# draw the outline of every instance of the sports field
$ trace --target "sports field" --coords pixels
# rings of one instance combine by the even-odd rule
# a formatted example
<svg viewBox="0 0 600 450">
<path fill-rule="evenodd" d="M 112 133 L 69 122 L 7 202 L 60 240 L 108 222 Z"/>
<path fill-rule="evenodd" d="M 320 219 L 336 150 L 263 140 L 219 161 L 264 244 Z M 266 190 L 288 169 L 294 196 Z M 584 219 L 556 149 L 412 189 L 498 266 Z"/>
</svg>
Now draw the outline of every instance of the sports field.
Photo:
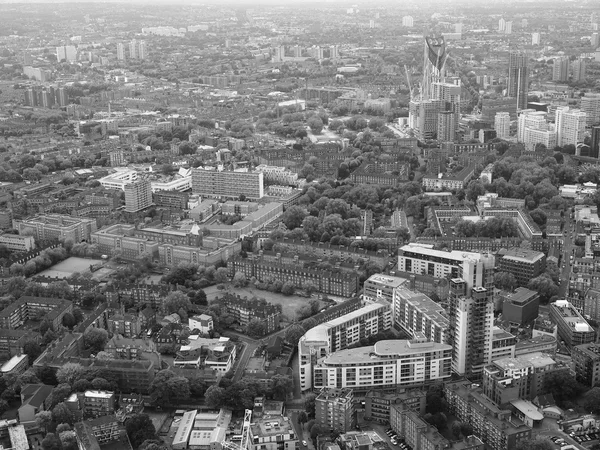
<svg viewBox="0 0 600 450">
<path fill-rule="evenodd" d="M 104 261 L 97 259 L 91 259 L 75 257 L 70 257 L 65 260 L 37 274 L 44 276 L 63 279 L 70 277 L 74 272 L 82 273 L 89 272 L 91 265 L 102 263 Z"/>
</svg>

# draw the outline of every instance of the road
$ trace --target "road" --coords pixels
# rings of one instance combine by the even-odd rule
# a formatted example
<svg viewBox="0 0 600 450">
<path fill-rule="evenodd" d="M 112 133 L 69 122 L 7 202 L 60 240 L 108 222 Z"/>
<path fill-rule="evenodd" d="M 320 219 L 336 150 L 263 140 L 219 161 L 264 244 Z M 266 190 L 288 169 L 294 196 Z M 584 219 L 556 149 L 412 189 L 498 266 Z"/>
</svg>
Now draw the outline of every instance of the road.
<svg viewBox="0 0 600 450">
<path fill-rule="evenodd" d="M 571 207 L 565 213 L 565 229 L 568 233 L 563 236 L 563 254 L 561 263 L 563 268 L 562 268 L 560 274 L 561 282 L 558 295 L 559 298 L 566 298 L 568 291 L 569 279 L 571 271 L 571 263 L 570 256 L 573 255 L 573 251 L 575 247 L 573 236 L 576 230 L 574 221 L 570 221 Z"/>
<path fill-rule="evenodd" d="M 239 381 L 243 376 L 244 372 L 249 360 L 252 356 L 259 345 L 257 341 L 241 334 L 229 331 L 222 334 L 230 337 L 234 336 L 245 345 L 240 355 L 236 358 L 236 362 L 234 366 L 234 370 L 235 372 L 232 381 L 235 382 Z"/>
<path fill-rule="evenodd" d="M 292 411 L 290 415 L 290 420 L 293 427 L 298 438 L 298 448 L 301 450 L 314 450 L 314 447 L 312 441 L 308 435 L 305 438 L 303 426 L 298 423 L 298 417 L 299 411 Z M 307 445 L 303 445 L 303 441 L 306 441 Z"/>
</svg>

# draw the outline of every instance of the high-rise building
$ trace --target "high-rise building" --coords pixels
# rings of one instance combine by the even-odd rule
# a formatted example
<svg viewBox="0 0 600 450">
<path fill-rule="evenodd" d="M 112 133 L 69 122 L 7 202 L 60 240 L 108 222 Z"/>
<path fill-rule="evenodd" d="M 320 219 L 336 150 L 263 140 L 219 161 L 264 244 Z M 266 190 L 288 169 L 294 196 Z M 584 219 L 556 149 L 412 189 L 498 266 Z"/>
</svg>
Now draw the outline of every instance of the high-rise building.
<svg viewBox="0 0 600 450">
<path fill-rule="evenodd" d="M 594 126 L 592 129 L 592 134 L 590 148 L 591 157 L 598 158 L 600 158 L 600 126 Z"/>
<path fill-rule="evenodd" d="M 507 112 L 498 112 L 495 116 L 494 124 L 494 128 L 497 134 L 497 138 L 506 139 L 510 137 L 510 114 Z"/>
<path fill-rule="evenodd" d="M 369 22 L 369 28 L 373 29 L 374 27 L 375 29 L 375 22 L 372 18 Z"/>
<path fill-rule="evenodd" d="M 192 189 L 194 194 L 211 197 L 234 198 L 236 199 L 243 195 L 249 199 L 261 199 L 264 195 L 264 174 L 261 172 L 248 172 L 226 171 L 210 170 L 198 168 L 192 171 Z"/>
<path fill-rule="evenodd" d="M 581 100 L 581 110 L 586 113 L 586 126 L 589 127 L 600 124 L 600 93 L 585 93 Z"/>
<path fill-rule="evenodd" d="M 541 41 L 541 37 L 540 33 L 532 33 L 532 45 L 540 45 Z"/>
<path fill-rule="evenodd" d="M 138 54 L 138 58 L 141 60 L 145 60 L 147 57 L 147 53 L 146 42 L 144 41 L 139 41 Z"/>
<path fill-rule="evenodd" d="M 513 22 L 511 21 L 507 21 L 505 24 L 504 34 L 512 34 L 512 28 Z"/>
<path fill-rule="evenodd" d="M 586 124 L 586 113 L 583 111 L 575 109 L 572 110 L 567 107 L 561 107 L 556 109 L 556 119 L 557 145 L 562 146 L 571 144 L 575 146 L 579 143 L 583 142 Z"/>
<path fill-rule="evenodd" d="M 333 45 L 331 46 L 330 47 L 330 59 L 338 59 L 339 57 L 339 46 L 337 45 Z M 301 51 L 300 54 L 299 56 L 301 56 Z"/>
<path fill-rule="evenodd" d="M 527 104 L 529 77 L 528 60 L 525 54 L 515 52 L 511 52 L 509 58 L 508 83 L 508 97 L 515 97 L 517 101 L 517 109 L 527 109 Z"/>
<path fill-rule="evenodd" d="M 537 144 L 542 144 L 549 149 L 553 149 L 557 144 L 557 133 L 555 127 L 547 122 L 546 117 L 548 113 L 531 109 L 525 109 L 520 112 L 518 119 L 517 140 L 524 144 L 527 151 L 534 151 Z"/>
<path fill-rule="evenodd" d="M 576 380 L 585 385 L 592 387 L 600 385 L 600 345 L 593 343 L 589 343 L 572 347 L 572 357 L 575 368 Z"/>
<path fill-rule="evenodd" d="M 129 44 L 129 55 L 130 59 L 138 59 L 138 45 L 136 40 L 134 38 Z"/>
<path fill-rule="evenodd" d="M 61 46 L 56 48 L 57 61 L 64 61 L 62 60 L 69 62 L 76 61 L 77 57 L 77 50 L 75 46 Z"/>
<path fill-rule="evenodd" d="M 571 64 L 572 70 L 572 79 L 574 82 L 581 81 L 585 81 L 586 77 L 586 71 L 587 65 L 585 59 L 580 58 L 576 60 Z"/>
<path fill-rule="evenodd" d="M 569 57 L 562 57 L 560 58 L 555 58 L 553 65 L 553 72 L 552 81 L 568 81 L 569 73 Z"/>
<path fill-rule="evenodd" d="M 410 27 L 409 28 L 414 26 L 414 20 L 412 16 L 404 16 L 402 19 L 402 26 L 406 27 Z"/>
<path fill-rule="evenodd" d="M 491 363 L 492 351 L 494 311 L 493 290 L 473 286 L 469 293 L 467 282 L 460 278 L 452 278 L 450 282 L 450 300 L 449 319 L 450 325 L 449 336 L 453 349 L 452 368 L 457 374 L 469 377 L 476 377 L 481 376 L 484 366 Z"/>
<path fill-rule="evenodd" d="M 134 213 L 145 209 L 152 205 L 152 196 L 151 181 L 141 179 L 128 184 L 124 186 L 125 204 L 125 211 L 128 212 Z"/>
<path fill-rule="evenodd" d="M 452 142 L 455 140 L 458 114 L 452 111 L 441 111 L 438 116 L 437 137 L 438 141 L 447 142 Z"/>
<path fill-rule="evenodd" d="M 597 49 L 600 45 L 600 34 L 597 32 L 593 33 L 592 34 L 590 40 L 591 41 L 591 45 L 593 50 Z"/>
<path fill-rule="evenodd" d="M 503 32 L 505 31 L 506 27 L 506 21 L 504 18 L 500 18 L 502 19 L 499 19 L 498 27 L 498 31 Z"/>
<path fill-rule="evenodd" d="M 123 61 L 126 59 L 125 52 L 125 47 L 123 43 L 118 43 L 117 46 L 117 59 Z"/>
</svg>

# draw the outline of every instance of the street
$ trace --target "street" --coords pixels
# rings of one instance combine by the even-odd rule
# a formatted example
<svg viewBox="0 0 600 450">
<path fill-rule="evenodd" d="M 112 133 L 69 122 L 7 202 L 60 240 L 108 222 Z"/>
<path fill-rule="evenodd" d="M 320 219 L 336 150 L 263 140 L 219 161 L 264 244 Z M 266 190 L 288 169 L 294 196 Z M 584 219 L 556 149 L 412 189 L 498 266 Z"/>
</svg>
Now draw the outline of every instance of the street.
<svg viewBox="0 0 600 450">
<path fill-rule="evenodd" d="M 571 261 L 570 257 L 573 253 L 575 247 L 573 234 L 576 232 L 576 226 L 574 220 L 570 220 L 571 208 L 568 208 L 565 212 L 565 225 L 564 230 L 568 233 L 563 236 L 563 254 L 561 263 L 563 268 L 560 270 L 561 276 L 560 274 L 561 282 L 559 287 L 558 298 L 566 298 L 568 291 L 569 279 L 571 271 Z"/>
<path fill-rule="evenodd" d="M 235 382 L 239 381 L 243 377 L 244 371 L 247 365 L 249 360 L 252 356 L 254 352 L 258 347 L 258 342 L 255 340 L 241 334 L 233 332 L 226 332 L 223 334 L 230 337 L 234 336 L 238 338 L 244 345 L 241 355 L 238 355 L 234 367 L 235 372 L 232 381 Z"/>
</svg>

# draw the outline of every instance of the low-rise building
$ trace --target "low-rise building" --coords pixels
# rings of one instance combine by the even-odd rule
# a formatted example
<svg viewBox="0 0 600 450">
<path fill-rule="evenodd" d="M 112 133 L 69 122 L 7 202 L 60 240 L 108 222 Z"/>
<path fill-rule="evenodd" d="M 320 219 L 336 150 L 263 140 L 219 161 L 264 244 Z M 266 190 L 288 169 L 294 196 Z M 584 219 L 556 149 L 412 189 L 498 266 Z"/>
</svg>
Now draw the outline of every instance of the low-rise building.
<svg viewBox="0 0 600 450">
<path fill-rule="evenodd" d="M 474 175 L 475 169 L 475 165 L 469 165 L 456 174 L 449 175 L 441 174 L 434 176 L 427 175 L 423 177 L 422 182 L 423 186 L 426 191 L 436 191 L 445 190 L 450 191 L 464 189 Z"/>
<path fill-rule="evenodd" d="M 92 233 L 96 231 L 97 227 L 95 219 L 73 217 L 65 215 L 51 214 L 47 215 L 41 215 L 25 219 L 13 221 L 13 228 L 17 229 L 20 235 L 28 235 L 33 236 L 36 242 L 43 241 L 61 241 L 70 240 L 76 243 L 84 241 L 90 241 Z"/>
<path fill-rule="evenodd" d="M 16 329 L 22 326 L 26 321 L 36 317 L 36 315 L 43 314 L 46 320 L 50 322 L 54 329 L 58 329 L 62 324 L 62 318 L 67 313 L 71 313 L 73 309 L 73 303 L 67 300 L 53 298 L 22 296 L 0 312 L 0 328 L 9 329 Z"/>
<path fill-rule="evenodd" d="M 426 406 L 426 391 L 418 389 L 405 390 L 404 392 L 394 393 L 385 393 L 378 389 L 369 391 L 365 396 L 365 417 L 381 423 L 390 423 L 390 413 L 392 406 L 401 403 L 407 404 L 408 408 L 413 410 L 421 415 L 425 414 Z"/>
<path fill-rule="evenodd" d="M 572 348 L 572 358 L 575 368 L 575 373 L 577 381 L 591 387 L 594 387 L 600 384 L 600 346 L 595 343 L 585 343 L 587 344 L 578 345 Z"/>
<path fill-rule="evenodd" d="M 204 314 L 199 314 L 201 315 L 194 316 L 188 319 L 188 326 L 191 331 L 197 330 L 203 334 L 207 334 L 211 332 L 214 328 L 214 324 L 213 319 L 210 315 Z"/>
<path fill-rule="evenodd" d="M 280 326 L 281 310 L 281 305 L 270 304 L 263 300 L 242 298 L 238 295 L 226 294 L 223 297 L 216 299 L 218 304 L 222 305 L 226 310 L 241 326 L 246 327 L 251 321 L 259 321 L 263 326 L 265 335 L 270 334 L 278 330 Z"/>
<path fill-rule="evenodd" d="M 4 376 L 12 375 L 17 376 L 24 372 L 28 367 L 28 356 L 24 354 L 20 355 L 16 355 L 11 358 L 3 364 L 0 368 L 0 373 Z"/>
<path fill-rule="evenodd" d="M 596 341 L 595 340 L 595 331 L 574 307 L 571 303 L 566 300 L 559 300 L 549 305 L 550 317 L 557 326 L 558 330 L 558 334 L 567 346 L 571 347 Z"/>
<path fill-rule="evenodd" d="M 537 318 L 539 309 L 539 294 L 536 292 L 519 286 L 514 292 L 504 294 L 502 298 L 503 299 L 502 308 L 503 319 L 519 326 L 527 325 Z"/>
<path fill-rule="evenodd" d="M 518 247 L 514 247 L 504 252 L 498 260 L 498 271 L 512 274 L 515 278 L 520 286 L 526 286 L 530 281 L 543 273 L 546 267 L 546 257 L 544 253 Z"/>
<path fill-rule="evenodd" d="M 23 235 L 6 234 L 2 234 L 0 237 L 0 244 L 5 246 L 9 250 L 19 252 L 27 252 L 35 248 L 35 240 L 33 236 Z"/>
</svg>

